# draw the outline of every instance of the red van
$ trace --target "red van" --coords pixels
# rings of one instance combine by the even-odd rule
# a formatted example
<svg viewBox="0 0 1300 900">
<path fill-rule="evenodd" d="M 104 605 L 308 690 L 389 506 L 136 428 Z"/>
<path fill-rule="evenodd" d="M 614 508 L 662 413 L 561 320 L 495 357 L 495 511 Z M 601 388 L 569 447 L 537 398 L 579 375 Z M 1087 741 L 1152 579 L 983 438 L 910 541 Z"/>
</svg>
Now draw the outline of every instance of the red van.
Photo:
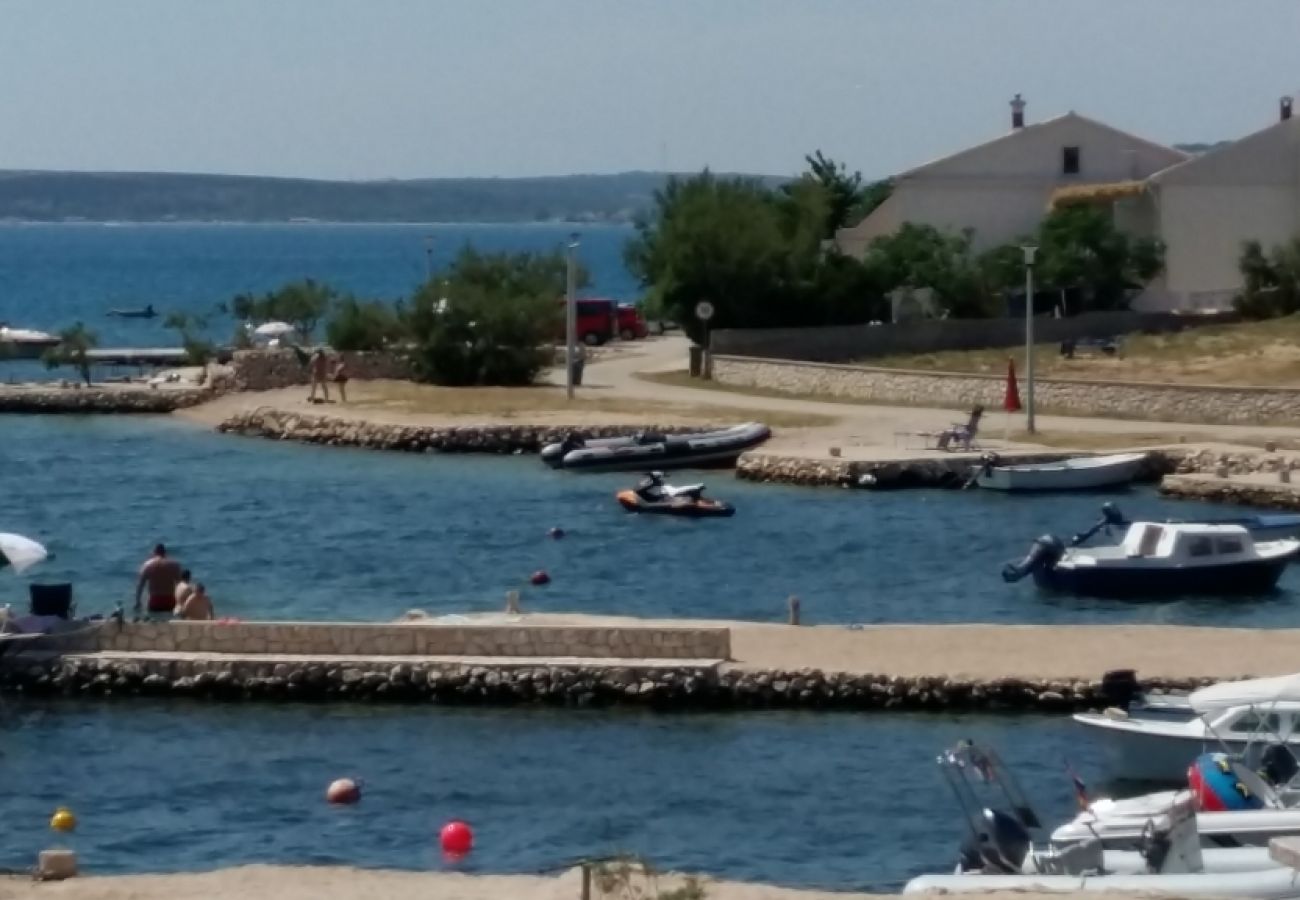
<svg viewBox="0 0 1300 900">
<path fill-rule="evenodd" d="M 638 307 L 633 304 L 619 304 L 617 308 L 617 323 L 619 337 L 623 340 L 628 341 L 645 338 L 648 334 L 648 326 Z"/>
<path fill-rule="evenodd" d="M 611 299 L 577 299 L 576 303 L 575 316 L 575 333 L 578 340 L 590 346 L 602 345 L 609 340 L 617 333 L 616 322 L 616 305 Z M 564 319 L 562 315 L 558 340 L 563 343 L 566 337 Z M 559 301 L 562 310 L 566 302 L 562 297 Z"/>
</svg>

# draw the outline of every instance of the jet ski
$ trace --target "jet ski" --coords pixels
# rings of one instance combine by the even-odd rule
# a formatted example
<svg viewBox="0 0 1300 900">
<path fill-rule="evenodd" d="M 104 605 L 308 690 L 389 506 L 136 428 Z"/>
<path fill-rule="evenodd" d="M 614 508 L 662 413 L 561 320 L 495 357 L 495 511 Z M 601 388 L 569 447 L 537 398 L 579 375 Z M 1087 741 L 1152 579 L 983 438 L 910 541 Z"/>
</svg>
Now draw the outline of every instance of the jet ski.
<svg viewBox="0 0 1300 900">
<path fill-rule="evenodd" d="M 728 517 L 734 515 L 735 507 L 721 501 L 703 497 L 704 484 L 675 486 L 664 483 L 662 472 L 651 472 L 635 488 L 622 490 L 616 494 L 617 501 L 628 512 L 672 515 L 691 518 Z"/>
</svg>

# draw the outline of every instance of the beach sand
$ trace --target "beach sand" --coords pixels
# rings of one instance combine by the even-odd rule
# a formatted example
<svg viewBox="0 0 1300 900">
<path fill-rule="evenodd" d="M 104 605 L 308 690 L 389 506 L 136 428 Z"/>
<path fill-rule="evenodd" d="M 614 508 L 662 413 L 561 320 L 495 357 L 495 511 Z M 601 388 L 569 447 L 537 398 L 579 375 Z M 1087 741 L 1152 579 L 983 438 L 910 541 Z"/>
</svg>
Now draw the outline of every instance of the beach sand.
<svg viewBox="0 0 1300 900">
<path fill-rule="evenodd" d="M 16 877 L 0 881 L 0 900 L 411 900 L 416 897 L 440 900 L 581 900 L 581 875 L 574 869 L 557 877 L 474 875 L 366 870 L 337 867 L 262 866 L 258 865 L 197 873 L 76 878 L 65 882 L 35 883 Z M 705 881 L 706 900 L 876 900 L 890 895 L 789 889 L 757 884 Z M 1076 896 L 1016 891 L 981 894 L 988 900 L 1034 900 L 1038 898 Z M 622 895 L 603 896 L 593 889 L 592 900 L 623 900 Z M 659 882 L 660 889 L 671 888 L 680 882 L 667 876 Z M 1126 895 L 1109 893 L 1105 896 L 1119 900 Z"/>
</svg>

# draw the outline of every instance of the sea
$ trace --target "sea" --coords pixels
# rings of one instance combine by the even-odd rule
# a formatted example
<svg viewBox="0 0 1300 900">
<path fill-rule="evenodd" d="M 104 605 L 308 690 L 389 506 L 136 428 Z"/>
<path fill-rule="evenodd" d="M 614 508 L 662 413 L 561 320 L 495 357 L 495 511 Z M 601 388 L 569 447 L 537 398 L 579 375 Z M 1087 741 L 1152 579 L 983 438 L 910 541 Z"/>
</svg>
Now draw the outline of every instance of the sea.
<svg viewBox="0 0 1300 900">
<path fill-rule="evenodd" d="M 988 740 L 1014 766 L 1048 822 L 1072 811 L 1065 759 L 1094 786 L 1104 786 L 1104 760 L 1067 718 L 834 713 L 658 714 L 639 712 L 317 706 L 216 706 L 143 700 L 91 702 L 0 697 L 0 776 L 9 787 L 0 827 L 0 867 L 25 867 L 50 839 L 46 820 L 58 804 L 73 807 L 82 824 L 69 839 L 90 872 L 180 870 L 262 861 L 522 872 L 552 870 L 585 855 L 632 850 L 659 864 L 732 878 L 849 889 L 895 888 L 913 874 L 951 868 L 963 824 L 933 761 L 941 749 L 966 736 Z M 553 473 L 534 459 L 387 454 L 226 437 L 172 417 L 0 417 L 0 529 L 37 537 L 55 554 L 28 579 L 71 582 L 81 614 L 106 613 L 131 600 L 136 570 L 154 543 L 163 540 L 208 588 L 220 616 L 388 621 L 412 609 L 448 617 L 503 609 L 505 592 L 519 589 L 525 610 L 778 621 L 796 594 L 807 622 L 846 629 L 874 622 L 1163 623 L 1273 627 L 1300 626 L 1300 576 L 1291 571 L 1269 597 L 1129 603 L 1046 597 L 1029 584 L 1005 585 L 999 570 L 1042 533 L 1070 534 L 1093 524 L 1107 499 L 1131 517 L 1225 515 L 1229 509 L 1166 501 L 1145 488 L 1108 495 L 1014 497 L 978 491 L 863 492 L 747 484 L 717 472 L 700 476 L 739 513 L 725 522 L 628 517 L 612 500 L 628 475 Z M 82 320 L 107 344 L 152 345 L 168 337 L 157 322 L 109 319 L 107 309 L 151 303 L 159 310 L 203 312 L 233 295 L 309 276 L 367 297 L 399 299 L 424 279 L 431 246 L 435 267 L 467 243 L 483 249 L 546 250 L 569 239 L 566 226 L 108 225 L 0 225 L 0 320 L 50 331 Z M 596 294 L 633 300 L 639 288 L 621 263 L 627 228 L 583 226 L 580 251 Z M 451 864 L 435 852 L 436 828 L 452 816 L 471 821 L 480 839 L 469 859 Z M 335 810 L 322 803 L 325 784 L 342 775 L 363 779 L 366 795 L 359 807 Z M 0 572 L 0 603 L 24 604 L 26 580 Z M 553 577 L 545 588 L 527 583 L 539 568 Z"/>
</svg>

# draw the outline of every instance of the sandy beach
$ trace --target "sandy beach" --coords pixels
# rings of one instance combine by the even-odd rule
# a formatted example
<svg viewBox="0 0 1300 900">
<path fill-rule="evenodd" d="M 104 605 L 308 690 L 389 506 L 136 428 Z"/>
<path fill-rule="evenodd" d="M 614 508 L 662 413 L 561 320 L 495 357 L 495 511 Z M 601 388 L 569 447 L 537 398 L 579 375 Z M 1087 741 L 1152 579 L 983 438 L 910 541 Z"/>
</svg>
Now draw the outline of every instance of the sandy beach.
<svg viewBox="0 0 1300 900">
<path fill-rule="evenodd" d="M 361 900 L 409 900 L 420 896 L 440 900 L 581 900 L 581 874 L 575 869 L 556 877 L 474 875 L 366 870 L 335 867 L 250 866 L 198 873 L 77 878 L 64 882 L 36 883 L 15 877 L 0 881 L 0 900 L 255 900 Z M 874 900 L 895 895 L 788 889 L 765 885 L 705 880 L 706 900 Z M 982 893 L 987 900 L 1036 900 L 1083 895 L 1018 892 Z M 681 882 L 667 875 L 659 881 L 659 889 L 669 889 Z M 593 889 L 592 900 L 623 900 L 622 895 L 603 896 Z M 1121 900 L 1124 894 L 1106 894 Z"/>
</svg>

